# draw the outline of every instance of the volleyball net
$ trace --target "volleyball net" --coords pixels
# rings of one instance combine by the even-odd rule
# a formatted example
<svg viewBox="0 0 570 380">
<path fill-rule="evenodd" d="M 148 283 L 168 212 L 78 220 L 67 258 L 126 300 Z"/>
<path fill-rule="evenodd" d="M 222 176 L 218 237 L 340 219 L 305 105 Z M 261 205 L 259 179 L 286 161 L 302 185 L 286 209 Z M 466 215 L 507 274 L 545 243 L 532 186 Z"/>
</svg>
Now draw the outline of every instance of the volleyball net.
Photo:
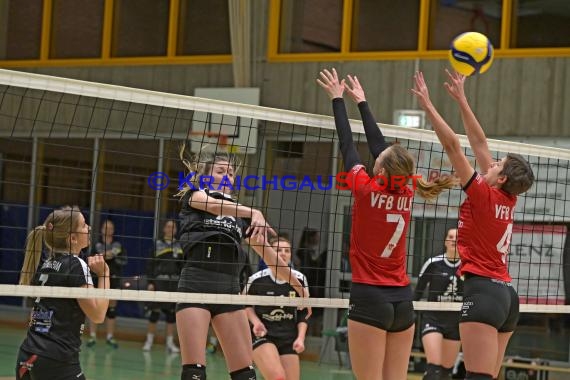
<svg viewBox="0 0 570 380">
<path fill-rule="evenodd" d="M 194 97 L 18 72 L 0 70 L 0 224 L 0 299 L 9 304 L 17 297 L 100 297 L 127 301 L 229 303 L 253 305 L 290 305 L 337 309 L 347 308 L 351 279 L 349 255 L 352 198 L 343 181 L 343 167 L 332 117 Z M 177 221 L 180 204 L 174 194 L 190 179 L 178 155 L 183 142 L 189 151 L 197 152 L 206 145 L 235 153 L 243 162 L 234 184 L 235 195 L 240 203 L 260 209 L 277 232 L 288 237 L 292 246 L 292 265 L 306 275 L 312 295 L 309 299 L 234 295 L 155 292 L 147 290 L 149 261 L 156 257 L 156 241 L 164 239 L 164 226 L 168 220 Z M 489 147 L 497 160 L 508 152 L 519 153 L 531 163 L 537 181 L 531 190 L 518 198 L 508 258 L 510 273 L 521 300 L 523 312 L 567 313 L 570 296 L 569 244 L 566 237 L 570 221 L 569 150 L 489 139 Z M 78 205 L 91 226 L 93 241 L 88 255 L 102 238 L 102 222 L 112 220 L 114 227 L 114 240 L 121 242 L 126 259 L 117 276 L 120 280 L 116 289 L 55 288 L 17 285 L 22 263 L 26 235 L 33 227 L 42 223 L 50 212 L 64 205 Z M 422 265 L 431 257 L 442 254 L 447 230 L 457 226 L 459 206 L 466 196 L 458 188 L 442 194 L 433 203 L 414 197 L 407 241 L 408 250 L 407 271 L 414 284 Z M 433 131 L 381 124 L 382 131 L 390 142 L 397 142 L 408 149 L 416 159 L 417 173 L 430 180 L 452 172 L 451 165 Z M 350 120 L 357 149 L 370 171 L 373 165 L 359 118 Z M 419 301 L 415 305 L 417 310 L 459 310 L 460 303 Z M 250 251 L 249 274 L 261 268 L 259 257 Z M 459 137 L 471 164 L 477 164 L 465 136 Z M 356 108 L 346 102 L 351 115 L 358 115 Z"/>
</svg>

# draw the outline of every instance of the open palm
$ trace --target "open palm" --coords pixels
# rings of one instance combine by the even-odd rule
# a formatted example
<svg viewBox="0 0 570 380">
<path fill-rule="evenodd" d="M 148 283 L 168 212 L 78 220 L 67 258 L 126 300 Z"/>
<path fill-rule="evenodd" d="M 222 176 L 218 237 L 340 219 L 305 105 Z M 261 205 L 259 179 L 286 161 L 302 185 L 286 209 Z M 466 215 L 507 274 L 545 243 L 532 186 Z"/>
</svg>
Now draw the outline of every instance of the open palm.
<svg viewBox="0 0 570 380">
<path fill-rule="evenodd" d="M 423 76 L 423 73 L 418 71 L 414 76 L 414 88 L 410 90 L 416 97 L 421 108 L 425 110 L 431 105 L 431 101 L 429 97 L 429 92 Z"/>
<path fill-rule="evenodd" d="M 452 73 L 446 69 L 447 74 L 450 82 L 444 82 L 444 86 L 449 94 L 454 100 L 459 101 L 465 99 L 464 84 L 466 77 L 456 72 Z"/>
</svg>

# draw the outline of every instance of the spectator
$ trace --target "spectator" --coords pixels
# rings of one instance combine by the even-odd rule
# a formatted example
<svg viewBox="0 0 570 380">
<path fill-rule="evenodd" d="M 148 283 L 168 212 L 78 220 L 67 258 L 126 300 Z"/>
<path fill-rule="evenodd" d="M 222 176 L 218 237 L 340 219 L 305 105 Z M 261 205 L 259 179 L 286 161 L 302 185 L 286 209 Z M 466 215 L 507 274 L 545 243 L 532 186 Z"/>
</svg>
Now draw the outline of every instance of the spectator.
<svg viewBox="0 0 570 380">
<path fill-rule="evenodd" d="M 122 268 L 126 265 L 128 260 L 126 251 L 120 242 L 114 239 L 115 228 L 114 223 L 108 219 L 102 223 L 101 230 L 101 241 L 96 243 L 94 254 L 102 254 L 110 270 L 110 289 L 117 289 L 121 288 L 121 282 Z M 117 300 L 110 300 L 108 309 L 106 315 L 106 328 L 107 332 L 106 339 L 106 343 L 113 348 L 118 348 L 118 344 L 114 337 Z M 96 343 L 97 326 L 90 319 L 90 338 L 87 343 L 87 347 L 93 347 Z"/>
<path fill-rule="evenodd" d="M 148 290 L 153 291 L 165 291 L 176 292 L 180 275 L 183 256 L 182 246 L 175 238 L 177 231 L 177 226 L 175 220 L 168 220 L 163 227 L 163 239 L 156 242 L 154 251 L 148 263 L 147 274 L 149 279 Z M 156 326 L 159 319 L 161 310 L 165 315 L 166 321 L 166 347 L 169 352 L 174 353 L 179 353 L 180 349 L 176 346 L 173 339 L 176 319 L 175 314 L 175 303 L 162 303 L 150 303 L 148 309 L 149 309 L 147 335 L 146 340 L 143 346 L 143 351 L 151 351 L 156 331 Z"/>
</svg>

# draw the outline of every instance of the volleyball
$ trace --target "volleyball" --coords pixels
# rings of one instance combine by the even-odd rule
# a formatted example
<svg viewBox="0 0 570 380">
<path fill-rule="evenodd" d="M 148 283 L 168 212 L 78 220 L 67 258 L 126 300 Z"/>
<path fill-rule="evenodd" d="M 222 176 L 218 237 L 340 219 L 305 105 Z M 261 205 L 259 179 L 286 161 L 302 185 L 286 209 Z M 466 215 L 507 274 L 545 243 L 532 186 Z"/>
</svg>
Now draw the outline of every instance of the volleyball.
<svg viewBox="0 0 570 380">
<path fill-rule="evenodd" d="M 475 74 L 481 74 L 488 70 L 493 61 L 493 47 L 489 39 L 483 34 L 476 32 L 467 32 L 457 36 L 452 42 L 449 52 L 449 60 L 454 70 L 461 74 L 468 76 Z"/>
</svg>

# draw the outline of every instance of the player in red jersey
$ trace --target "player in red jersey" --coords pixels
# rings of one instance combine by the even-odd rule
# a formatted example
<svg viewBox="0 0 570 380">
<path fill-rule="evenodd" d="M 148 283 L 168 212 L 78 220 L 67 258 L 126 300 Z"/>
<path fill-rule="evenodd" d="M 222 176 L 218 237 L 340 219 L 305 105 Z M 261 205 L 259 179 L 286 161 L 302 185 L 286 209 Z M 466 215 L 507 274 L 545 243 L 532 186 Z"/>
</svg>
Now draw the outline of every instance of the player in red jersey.
<svg viewBox="0 0 570 380">
<path fill-rule="evenodd" d="M 518 297 L 511 284 L 506 261 L 510 242 L 517 196 L 530 188 L 534 181 L 534 175 L 528 162 L 520 155 L 510 153 L 499 161 L 493 161 L 484 132 L 467 102 L 464 90 L 465 76 L 448 73 L 449 81 L 445 86 L 449 94 L 459 105 L 463 122 L 470 145 L 482 169 L 482 174 L 476 172 L 467 159 L 456 135 L 439 114 L 431 102 L 422 72 L 415 74 L 415 86 L 412 90 L 428 117 L 453 166 L 468 197 L 460 208 L 458 248 L 462 262 L 460 272 L 465 277 L 463 302 L 460 324 L 460 333 L 468 379 L 492 379 L 498 376 L 506 347 L 518 321 L 519 313 Z"/>
<path fill-rule="evenodd" d="M 335 69 L 331 72 L 323 69 L 317 82 L 326 92 L 332 101 L 336 128 L 347 174 L 346 178 L 354 198 L 352 218 L 350 256 L 352 275 L 348 329 L 349 349 L 353 371 L 358 380 L 406 379 L 414 331 L 413 295 L 406 269 L 406 234 L 410 219 L 413 192 L 407 184 L 410 177 L 417 177 L 415 185 L 419 195 L 427 199 L 433 199 L 446 188 L 450 188 L 456 184 L 456 178 L 442 176 L 432 183 L 421 180 L 421 176 L 415 176 L 414 159 L 408 151 L 399 145 L 388 146 L 368 107 L 363 90 L 356 77 L 347 76 L 351 85 L 339 81 Z M 376 159 L 373 171 L 375 177 L 371 178 L 362 164 L 352 140 L 352 134 L 342 96 L 345 89 L 360 110 L 370 151 Z"/>
</svg>

